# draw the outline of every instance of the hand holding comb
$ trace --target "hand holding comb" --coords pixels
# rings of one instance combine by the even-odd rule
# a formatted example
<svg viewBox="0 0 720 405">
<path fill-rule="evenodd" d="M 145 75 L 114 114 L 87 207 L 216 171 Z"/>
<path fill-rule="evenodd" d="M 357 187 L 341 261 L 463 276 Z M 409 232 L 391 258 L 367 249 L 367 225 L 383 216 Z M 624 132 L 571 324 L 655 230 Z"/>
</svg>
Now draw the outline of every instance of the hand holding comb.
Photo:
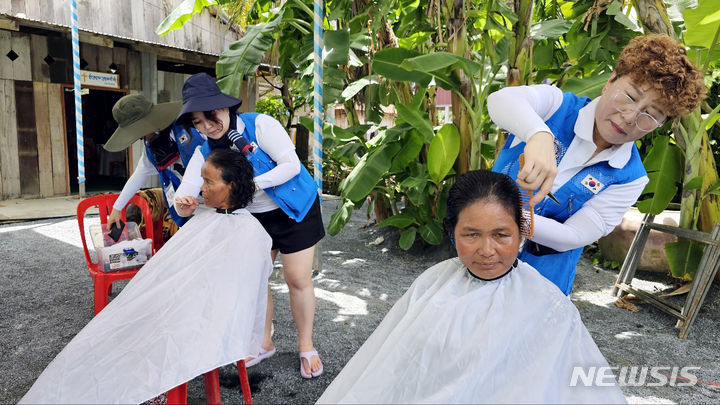
<svg viewBox="0 0 720 405">
<path fill-rule="evenodd" d="M 547 195 L 548 199 L 549 198 L 555 203 L 559 205 L 560 205 L 560 201 L 556 198 L 552 192 L 548 192 Z M 524 165 L 524 154 L 520 154 L 519 158 L 520 168 L 521 171 Z"/>
<path fill-rule="evenodd" d="M 529 190 L 522 187 L 518 187 L 521 199 L 521 220 L 520 233 L 524 238 L 529 239 L 533 237 L 534 233 L 534 209 L 530 205 L 530 201 L 533 196 L 533 190 Z M 524 157 L 522 153 L 519 157 L 520 168 L 522 168 L 524 161 Z"/>
</svg>

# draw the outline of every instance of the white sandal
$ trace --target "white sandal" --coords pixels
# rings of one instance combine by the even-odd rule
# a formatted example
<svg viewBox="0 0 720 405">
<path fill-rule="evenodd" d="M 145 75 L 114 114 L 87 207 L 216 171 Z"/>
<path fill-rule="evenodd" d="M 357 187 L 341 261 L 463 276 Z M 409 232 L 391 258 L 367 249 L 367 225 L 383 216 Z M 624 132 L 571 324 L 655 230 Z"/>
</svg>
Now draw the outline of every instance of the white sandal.
<svg viewBox="0 0 720 405">
<path fill-rule="evenodd" d="M 273 356 L 276 352 L 276 348 L 270 349 L 272 350 L 267 351 L 261 348 L 259 354 L 255 357 L 250 360 L 245 361 L 245 365 L 247 369 L 248 368 L 258 364 L 264 360 Z"/>
<path fill-rule="evenodd" d="M 303 352 L 299 352 L 300 362 L 300 373 L 303 378 L 308 379 L 320 376 L 323 372 L 323 365 L 321 361 L 319 369 L 313 372 L 312 369 L 311 356 L 320 356 L 316 350 L 311 351 Z M 311 370 L 311 373 L 309 374 L 306 373 L 303 366 L 302 359 L 306 359 Z"/>
</svg>

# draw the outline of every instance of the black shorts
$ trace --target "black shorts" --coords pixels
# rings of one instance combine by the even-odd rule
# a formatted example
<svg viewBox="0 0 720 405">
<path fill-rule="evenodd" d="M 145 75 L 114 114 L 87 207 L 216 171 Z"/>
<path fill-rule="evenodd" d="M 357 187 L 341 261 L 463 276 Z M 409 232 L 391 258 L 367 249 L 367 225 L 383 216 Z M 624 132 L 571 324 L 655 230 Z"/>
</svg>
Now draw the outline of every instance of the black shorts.
<svg viewBox="0 0 720 405">
<path fill-rule="evenodd" d="M 257 218 L 272 239 L 272 250 L 279 249 L 281 253 L 288 254 L 297 252 L 313 246 L 323 238 L 325 234 L 321 213 L 319 200 L 318 196 L 303 220 L 299 223 L 292 219 L 279 208 L 271 211 L 251 214 Z"/>
</svg>

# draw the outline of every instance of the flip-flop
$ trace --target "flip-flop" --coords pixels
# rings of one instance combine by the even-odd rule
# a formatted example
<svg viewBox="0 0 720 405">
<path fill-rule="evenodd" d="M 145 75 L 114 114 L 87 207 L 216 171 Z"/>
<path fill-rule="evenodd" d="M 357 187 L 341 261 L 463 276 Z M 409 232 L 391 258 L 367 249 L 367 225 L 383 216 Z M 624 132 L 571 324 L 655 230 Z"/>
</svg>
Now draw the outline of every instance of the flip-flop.
<svg viewBox="0 0 720 405">
<path fill-rule="evenodd" d="M 300 361 L 300 373 L 303 378 L 308 379 L 320 376 L 323 372 L 323 366 L 321 361 L 319 369 L 313 372 L 312 369 L 311 356 L 320 356 L 316 350 L 311 350 L 313 351 L 301 352 L 299 353 Z M 304 370 L 303 364 L 302 363 L 302 359 L 306 359 L 310 368 L 311 368 L 311 373 L 307 374 Z"/>
<path fill-rule="evenodd" d="M 272 350 L 267 351 L 261 348 L 259 354 L 255 357 L 250 360 L 247 360 L 245 363 L 246 368 L 248 368 L 258 364 L 264 360 L 273 356 L 276 352 L 276 348 L 270 349 Z"/>
</svg>

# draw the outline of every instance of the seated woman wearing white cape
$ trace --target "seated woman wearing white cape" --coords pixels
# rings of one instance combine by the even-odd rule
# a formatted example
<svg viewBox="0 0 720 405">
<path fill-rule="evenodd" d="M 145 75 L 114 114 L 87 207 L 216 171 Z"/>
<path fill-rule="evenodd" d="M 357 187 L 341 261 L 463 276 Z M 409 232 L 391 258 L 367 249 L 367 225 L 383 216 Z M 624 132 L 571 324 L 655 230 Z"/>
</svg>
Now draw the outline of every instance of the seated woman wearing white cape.
<svg viewBox="0 0 720 405">
<path fill-rule="evenodd" d="M 490 171 L 474 171 L 461 176 L 449 191 L 445 228 L 456 248 L 458 256 L 435 265 L 418 277 L 322 395 L 317 403 L 626 403 L 611 373 L 600 383 L 609 386 L 584 386 L 581 378 L 571 387 L 573 370 L 577 367 L 583 377 L 589 373 L 588 368 L 608 365 L 583 324 L 574 305 L 559 289 L 530 266 L 517 260 L 520 238 L 521 211 L 519 190 L 508 176 Z"/>
<path fill-rule="evenodd" d="M 252 167 L 241 153 L 218 149 L 209 155 L 202 169 L 203 183 L 202 192 L 206 205 L 218 210 L 196 215 L 145 265 L 114 300 L 82 329 L 48 366 L 20 403 L 141 403 L 215 368 L 257 354 L 262 340 L 266 309 L 268 278 L 272 269 L 269 252 L 272 241 L 258 221 L 243 208 L 251 201 L 254 190 Z"/>
</svg>

